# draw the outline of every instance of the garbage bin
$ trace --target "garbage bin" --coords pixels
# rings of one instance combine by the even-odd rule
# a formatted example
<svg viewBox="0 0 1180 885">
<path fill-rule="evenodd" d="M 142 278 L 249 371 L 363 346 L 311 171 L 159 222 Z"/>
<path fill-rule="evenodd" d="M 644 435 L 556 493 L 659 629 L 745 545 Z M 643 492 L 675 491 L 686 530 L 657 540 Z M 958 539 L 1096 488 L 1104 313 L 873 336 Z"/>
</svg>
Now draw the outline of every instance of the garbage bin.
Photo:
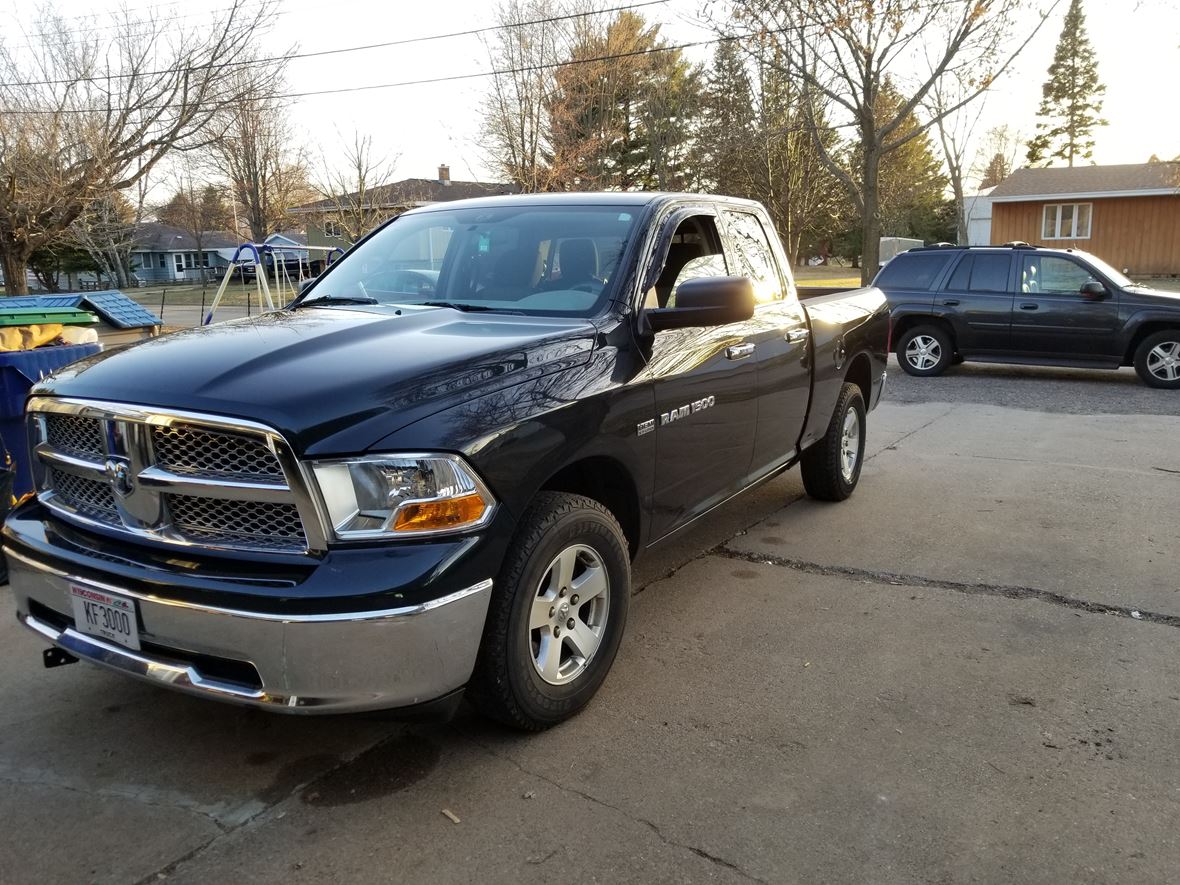
<svg viewBox="0 0 1180 885">
<path fill-rule="evenodd" d="M 32 386 L 48 374 L 80 359 L 101 352 L 101 344 L 73 345 L 48 346 L 31 350 L 0 353 L 0 435 L 13 460 L 16 472 L 12 494 L 18 498 L 32 490 L 31 460 L 24 417 L 25 401 Z"/>
</svg>

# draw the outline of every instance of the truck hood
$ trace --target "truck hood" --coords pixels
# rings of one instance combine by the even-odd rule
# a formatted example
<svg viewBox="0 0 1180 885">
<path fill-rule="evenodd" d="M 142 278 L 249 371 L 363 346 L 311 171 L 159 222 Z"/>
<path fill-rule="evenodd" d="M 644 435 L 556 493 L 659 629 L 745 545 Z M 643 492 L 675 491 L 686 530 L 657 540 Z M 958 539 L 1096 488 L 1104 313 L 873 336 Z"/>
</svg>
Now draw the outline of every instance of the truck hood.
<svg viewBox="0 0 1180 885">
<path fill-rule="evenodd" d="M 587 319 L 519 316 L 493 313 L 463 314 L 449 308 L 366 308 L 304 308 L 187 330 L 73 364 L 40 384 L 33 392 L 210 413 L 261 421 L 281 431 L 300 455 L 339 455 L 363 452 L 376 441 L 402 427 L 452 405 L 568 367 L 585 364 L 593 348 L 596 329 Z"/>
</svg>

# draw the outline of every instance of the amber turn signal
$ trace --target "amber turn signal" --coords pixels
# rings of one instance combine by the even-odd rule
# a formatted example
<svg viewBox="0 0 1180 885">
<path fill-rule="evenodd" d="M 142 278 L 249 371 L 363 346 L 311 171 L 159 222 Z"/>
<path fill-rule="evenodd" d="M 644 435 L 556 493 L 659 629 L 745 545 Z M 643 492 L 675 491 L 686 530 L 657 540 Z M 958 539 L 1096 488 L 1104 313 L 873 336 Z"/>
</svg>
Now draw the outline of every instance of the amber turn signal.
<svg viewBox="0 0 1180 885">
<path fill-rule="evenodd" d="M 429 501 L 413 502 L 403 505 L 397 514 L 393 529 L 397 531 L 434 531 L 444 529 L 451 529 L 478 522 L 484 514 L 486 505 L 482 497 L 476 492 L 459 497 Z"/>
</svg>

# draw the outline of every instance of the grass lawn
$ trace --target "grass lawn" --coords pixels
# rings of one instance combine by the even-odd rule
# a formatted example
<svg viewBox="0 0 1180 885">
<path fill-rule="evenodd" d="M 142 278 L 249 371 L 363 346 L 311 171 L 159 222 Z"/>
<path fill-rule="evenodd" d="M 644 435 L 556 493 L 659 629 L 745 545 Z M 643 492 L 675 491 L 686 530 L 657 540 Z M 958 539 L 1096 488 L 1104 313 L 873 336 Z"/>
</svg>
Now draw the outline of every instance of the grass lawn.
<svg viewBox="0 0 1180 885">
<path fill-rule="evenodd" d="M 845 267 L 837 265 L 801 267 L 794 268 L 793 272 L 797 285 L 808 287 L 843 287 L 854 288 L 860 286 L 860 272 L 858 268 Z"/>
</svg>

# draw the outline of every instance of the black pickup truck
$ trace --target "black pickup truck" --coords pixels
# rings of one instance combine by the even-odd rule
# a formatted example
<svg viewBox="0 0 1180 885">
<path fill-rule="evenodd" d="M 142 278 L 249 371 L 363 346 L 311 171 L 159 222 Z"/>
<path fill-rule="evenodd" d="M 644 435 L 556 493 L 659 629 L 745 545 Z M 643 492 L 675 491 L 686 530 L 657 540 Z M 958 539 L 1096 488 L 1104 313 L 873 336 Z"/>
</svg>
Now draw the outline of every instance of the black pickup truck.
<svg viewBox="0 0 1180 885">
<path fill-rule="evenodd" d="M 83 659 L 196 695 L 300 714 L 402 708 L 445 716 L 464 692 L 486 713 L 519 728 L 542 729 L 574 713 L 592 697 L 612 664 L 626 622 L 632 558 L 744 490 L 800 462 L 807 492 L 824 500 L 844 500 L 858 483 L 865 447 L 866 416 L 882 396 L 890 323 L 884 295 L 870 288 L 801 305 L 766 212 L 758 204 L 710 196 L 617 193 L 508 196 L 436 205 L 405 213 L 371 233 L 279 313 L 185 331 L 74 365 L 36 387 L 27 403 L 38 495 L 11 514 L 3 532 L 19 619 L 44 640 L 47 666 Z"/>
<path fill-rule="evenodd" d="M 885 292 L 891 305 L 897 356 L 902 369 L 913 376 L 939 375 L 955 362 L 967 360 L 1112 369 L 1133 365 L 1144 383 L 1157 388 L 1180 389 L 1180 294 L 1140 286 L 1095 256 L 1074 249 L 1052 249 L 1019 243 L 996 247 L 925 247 L 898 254 L 879 272 L 873 283 Z"/>
</svg>

